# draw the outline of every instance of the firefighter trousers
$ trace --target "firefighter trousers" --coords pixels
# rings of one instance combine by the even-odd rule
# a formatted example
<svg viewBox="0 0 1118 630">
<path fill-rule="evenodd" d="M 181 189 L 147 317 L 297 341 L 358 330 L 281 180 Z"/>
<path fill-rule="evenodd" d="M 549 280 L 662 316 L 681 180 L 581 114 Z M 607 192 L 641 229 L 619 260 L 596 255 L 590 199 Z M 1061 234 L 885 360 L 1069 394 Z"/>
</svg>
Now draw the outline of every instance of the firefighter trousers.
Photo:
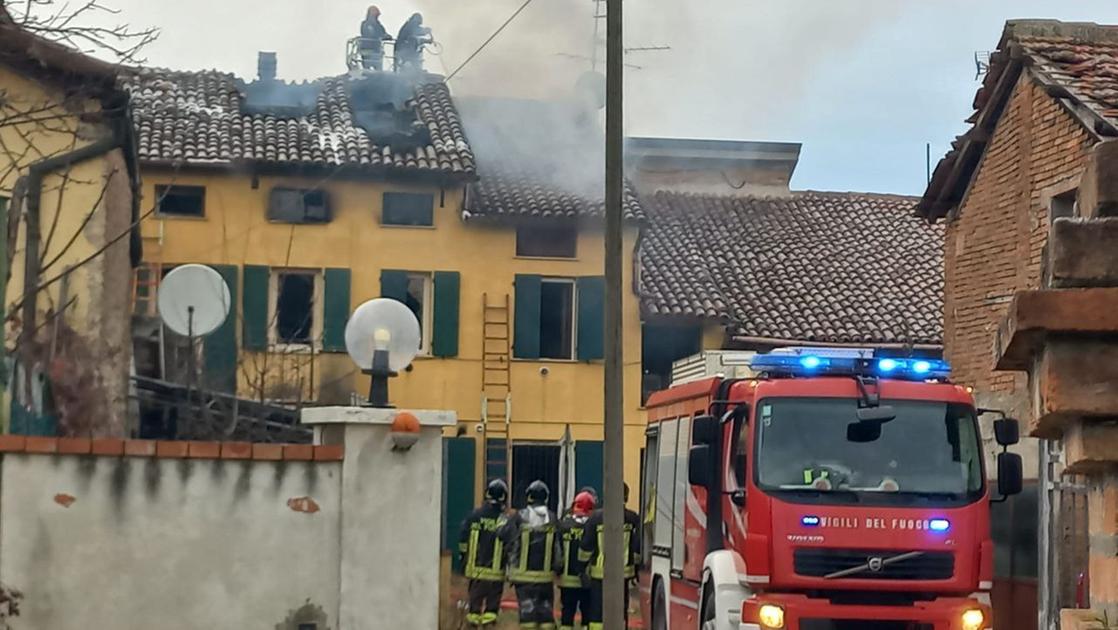
<svg viewBox="0 0 1118 630">
<path fill-rule="evenodd" d="M 554 589 L 553 583 L 549 581 L 545 583 L 520 583 L 515 585 L 519 609 L 520 629 L 525 630 L 555 630 L 555 622 L 553 609 Z"/>
<path fill-rule="evenodd" d="M 469 607 L 467 617 L 468 624 L 472 627 L 494 627 L 497 623 L 504 586 L 503 581 L 473 579 L 469 581 L 468 592 L 468 601 Z"/>
<path fill-rule="evenodd" d="M 603 580 L 591 579 L 589 615 L 585 616 L 584 619 L 589 630 L 603 630 L 603 615 L 604 611 L 603 596 Z M 623 606 L 625 621 L 628 622 L 629 595 L 629 581 L 626 579 L 623 589 Z"/>
<path fill-rule="evenodd" d="M 575 626 L 576 612 L 581 612 L 583 627 L 586 627 L 590 607 L 591 589 L 587 588 L 560 588 L 561 607 L 560 630 L 572 630 Z"/>
</svg>

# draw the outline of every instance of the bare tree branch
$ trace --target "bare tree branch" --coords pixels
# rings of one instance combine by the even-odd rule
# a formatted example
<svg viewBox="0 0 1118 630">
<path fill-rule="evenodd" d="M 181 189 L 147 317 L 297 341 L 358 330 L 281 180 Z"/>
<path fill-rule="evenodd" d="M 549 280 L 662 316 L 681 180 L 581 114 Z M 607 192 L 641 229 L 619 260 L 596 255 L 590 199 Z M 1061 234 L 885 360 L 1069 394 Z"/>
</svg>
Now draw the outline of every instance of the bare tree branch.
<svg viewBox="0 0 1118 630">
<path fill-rule="evenodd" d="M 99 0 L 85 0 L 81 5 L 72 5 L 68 2 L 59 3 L 54 0 L 26 0 L 22 3 L 0 0 L 0 7 L 5 8 L 15 22 L 23 29 L 33 34 L 95 56 L 106 57 L 115 62 L 129 64 L 142 64 L 146 60 L 139 56 L 143 48 L 154 41 L 159 36 L 159 28 L 136 28 L 126 24 L 109 22 L 108 18 L 118 15 L 119 11 L 104 4 Z"/>
</svg>

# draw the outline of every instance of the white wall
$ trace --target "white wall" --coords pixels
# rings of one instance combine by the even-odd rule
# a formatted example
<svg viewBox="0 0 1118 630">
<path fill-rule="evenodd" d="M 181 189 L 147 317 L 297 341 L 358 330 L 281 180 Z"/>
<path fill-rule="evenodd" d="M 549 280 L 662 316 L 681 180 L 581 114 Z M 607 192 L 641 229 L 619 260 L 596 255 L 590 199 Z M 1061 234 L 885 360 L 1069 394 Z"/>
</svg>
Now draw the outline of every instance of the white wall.
<svg viewBox="0 0 1118 630">
<path fill-rule="evenodd" d="M 44 630 L 134 629 L 191 630 L 202 628 L 271 629 L 290 621 L 297 609 L 321 607 L 328 624 L 318 628 L 338 628 L 341 463 L 244 461 L 62 455 L 5 454 L 0 467 L 0 581 L 25 593 L 20 616 L 12 621 L 15 629 Z M 320 509 L 315 513 L 295 511 L 287 502 L 309 496 Z"/>
</svg>

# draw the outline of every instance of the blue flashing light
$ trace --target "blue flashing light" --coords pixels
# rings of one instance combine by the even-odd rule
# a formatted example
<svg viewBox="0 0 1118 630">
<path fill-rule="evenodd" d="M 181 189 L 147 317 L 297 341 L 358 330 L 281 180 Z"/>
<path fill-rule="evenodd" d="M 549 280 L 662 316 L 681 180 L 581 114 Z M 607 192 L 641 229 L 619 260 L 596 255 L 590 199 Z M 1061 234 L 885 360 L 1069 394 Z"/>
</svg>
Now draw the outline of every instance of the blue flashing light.
<svg viewBox="0 0 1118 630">
<path fill-rule="evenodd" d="M 950 373 L 950 366 L 943 360 L 876 356 L 870 351 L 839 350 L 826 348 L 797 348 L 776 350 L 768 354 L 759 354 L 752 357 L 750 366 L 754 371 L 772 376 L 813 376 L 836 375 L 850 376 L 855 375 L 887 377 L 891 379 L 915 381 L 935 380 L 946 381 Z"/>
<path fill-rule="evenodd" d="M 800 359 L 800 364 L 805 368 L 811 370 L 818 368 L 822 364 L 822 360 L 818 357 L 814 356 L 805 356 Z"/>
<path fill-rule="evenodd" d="M 801 519 L 801 524 L 806 527 L 817 527 L 820 523 L 820 518 L 817 516 L 803 516 Z"/>
<path fill-rule="evenodd" d="M 946 519 L 939 518 L 941 519 L 932 519 L 929 524 L 930 529 L 935 532 L 947 532 L 950 528 L 950 522 Z"/>
</svg>

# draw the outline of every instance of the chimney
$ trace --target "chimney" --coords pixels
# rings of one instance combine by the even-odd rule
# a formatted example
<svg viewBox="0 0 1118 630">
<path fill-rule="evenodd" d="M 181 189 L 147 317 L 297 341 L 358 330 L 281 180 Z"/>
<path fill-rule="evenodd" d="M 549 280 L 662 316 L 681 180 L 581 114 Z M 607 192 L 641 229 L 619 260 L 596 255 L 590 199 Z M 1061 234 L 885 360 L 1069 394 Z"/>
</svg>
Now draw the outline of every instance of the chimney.
<svg viewBox="0 0 1118 630">
<path fill-rule="evenodd" d="M 277 60 L 275 52 L 258 52 L 258 80 L 263 81 L 276 81 Z"/>
</svg>

